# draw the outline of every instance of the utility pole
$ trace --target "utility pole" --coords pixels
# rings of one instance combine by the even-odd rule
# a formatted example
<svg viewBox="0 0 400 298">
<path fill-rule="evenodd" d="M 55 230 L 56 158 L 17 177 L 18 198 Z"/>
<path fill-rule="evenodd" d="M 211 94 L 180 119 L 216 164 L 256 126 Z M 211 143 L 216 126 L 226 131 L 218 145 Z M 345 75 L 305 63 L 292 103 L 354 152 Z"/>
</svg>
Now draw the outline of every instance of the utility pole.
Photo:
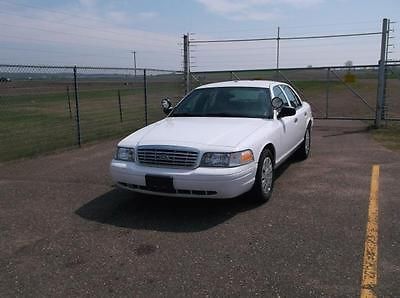
<svg viewBox="0 0 400 298">
<path fill-rule="evenodd" d="M 279 77 L 279 67 L 280 51 L 280 28 L 278 25 L 277 32 L 277 41 L 276 58 L 276 78 L 278 81 Z"/>
<path fill-rule="evenodd" d="M 379 63 L 378 78 L 378 82 L 377 99 L 376 108 L 375 127 L 379 128 L 381 125 L 381 121 L 384 116 L 385 95 L 386 75 L 386 67 L 387 49 L 388 33 L 389 27 L 389 23 L 388 19 L 384 18 L 382 25 L 381 48 L 381 53 Z"/>
<path fill-rule="evenodd" d="M 184 70 L 185 90 L 185 94 L 189 93 L 190 91 L 190 59 L 189 40 L 189 33 L 183 36 L 184 56 Z"/>
<path fill-rule="evenodd" d="M 136 80 L 137 73 L 136 58 L 136 51 L 131 51 L 132 55 L 133 54 L 134 70 L 134 77 Z"/>
<path fill-rule="evenodd" d="M 395 36 L 391 36 L 391 32 L 395 32 L 394 31 L 391 26 L 391 25 L 395 23 L 395 22 L 390 21 L 390 19 L 388 20 L 386 49 L 385 68 L 385 76 L 384 93 L 382 107 L 382 119 L 385 120 L 385 126 L 387 127 L 387 121 L 389 111 L 389 107 L 391 103 L 391 95 L 390 93 L 388 97 L 387 88 L 387 76 L 390 69 L 387 65 L 393 60 L 390 58 L 390 54 L 394 52 L 389 48 L 394 48 L 394 45 L 391 40 Z"/>
<path fill-rule="evenodd" d="M 278 25 L 277 32 L 277 48 L 276 55 L 277 53 L 276 60 L 276 69 L 279 70 L 279 66 L 280 46 L 280 28 Z"/>
</svg>

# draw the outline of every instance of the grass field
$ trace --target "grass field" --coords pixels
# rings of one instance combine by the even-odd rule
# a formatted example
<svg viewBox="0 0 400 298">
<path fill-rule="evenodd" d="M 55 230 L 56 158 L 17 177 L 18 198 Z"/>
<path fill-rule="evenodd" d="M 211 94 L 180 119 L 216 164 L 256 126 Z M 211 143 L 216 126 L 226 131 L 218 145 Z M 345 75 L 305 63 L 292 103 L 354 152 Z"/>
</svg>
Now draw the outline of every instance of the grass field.
<svg viewBox="0 0 400 298">
<path fill-rule="evenodd" d="M 278 75 L 275 70 L 238 72 L 233 72 L 195 73 L 196 79 L 193 81 L 195 86 L 210 82 L 234 79 L 260 79 L 275 80 L 292 83 L 301 94 L 304 99 L 311 103 L 314 115 L 323 118 L 323 117 L 374 118 L 377 94 L 377 68 L 357 69 L 351 71 L 355 78 L 355 82 L 344 84 L 346 75 L 349 70 L 332 70 L 329 74 L 329 80 L 327 80 L 328 73 L 326 69 L 311 69 L 282 70 Z M 387 91 L 388 117 L 395 118 L 400 118 L 400 77 L 389 76 L 387 83 Z"/>
<path fill-rule="evenodd" d="M 386 127 L 372 131 L 372 136 L 373 134 L 374 139 L 381 143 L 386 147 L 389 149 L 393 150 L 398 151 L 400 152 L 400 123 L 398 122 L 392 122 L 394 123 L 389 123 Z"/>
<path fill-rule="evenodd" d="M 25 157 L 29 157 L 60 149 L 78 146 L 75 103 L 72 80 L 61 79 L 53 80 L 44 79 L 30 80 L 19 79 L 9 83 L 0 85 L 0 162 Z M 121 137 L 140 128 L 145 125 L 145 111 L 143 82 L 126 84 L 123 80 L 96 78 L 79 80 L 79 101 L 81 136 L 82 144 L 104 139 Z M 283 72 L 284 76 L 290 79 L 308 102 L 312 105 L 314 117 L 359 117 L 374 118 L 374 112 L 345 86 L 340 80 L 332 78 L 328 84 L 325 79 L 326 70 L 304 70 L 300 71 Z M 159 104 L 161 98 L 169 97 L 176 101 L 183 96 L 184 89 L 182 76 L 149 76 L 147 85 L 148 107 L 148 124 L 163 118 Z M 376 96 L 376 82 L 371 71 L 358 76 L 356 82 L 349 84 L 371 107 L 375 108 Z M 400 117 L 400 79 L 388 79 L 389 116 Z M 196 74 L 197 80 L 193 80 L 193 86 L 215 81 L 230 80 L 232 75 L 228 72 Z M 276 72 L 255 71 L 237 74 L 240 79 L 276 79 Z M 120 91 L 122 116 L 121 122 L 118 98 L 118 90 Z M 71 110 L 69 109 L 67 87 L 71 90 L 69 94 Z M 346 73 L 339 73 L 340 77 Z"/>
<path fill-rule="evenodd" d="M 59 83 L 58 87 L 49 89 L 42 85 L 47 82 L 37 82 L 36 86 L 25 87 L 24 82 L 13 82 L 13 86 L 7 86 L 8 90 L 0 89 L 0 162 L 24 157 L 28 157 L 59 149 L 77 146 L 77 129 L 75 99 L 71 82 Z M 121 137 L 145 125 L 145 114 L 144 89 L 142 85 L 126 86 L 118 82 L 105 84 L 99 83 L 83 83 L 79 85 L 79 107 L 82 144 L 104 139 Z M 155 83 L 149 81 L 147 90 L 148 106 L 148 123 L 154 122 L 163 116 L 159 105 L 160 99 L 166 96 L 176 99 L 182 96 L 181 82 Z M 122 119 L 120 113 L 118 97 L 118 90 L 120 91 Z M 71 112 L 68 104 L 67 85 L 71 89 L 69 93 Z"/>
</svg>

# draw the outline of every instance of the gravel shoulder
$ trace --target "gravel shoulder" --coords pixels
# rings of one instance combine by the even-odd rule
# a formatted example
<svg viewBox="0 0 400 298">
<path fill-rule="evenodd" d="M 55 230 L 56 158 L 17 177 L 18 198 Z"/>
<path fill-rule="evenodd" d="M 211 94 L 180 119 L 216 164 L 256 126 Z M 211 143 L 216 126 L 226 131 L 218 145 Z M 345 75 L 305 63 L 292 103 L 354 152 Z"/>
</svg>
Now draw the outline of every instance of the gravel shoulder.
<svg viewBox="0 0 400 298">
<path fill-rule="evenodd" d="M 196 200 L 141 196 L 113 188 L 108 173 L 108 167 L 116 141 L 111 141 L 57 154 L 0 165 L 0 267 L 0 293 L 1 297 L 16 296 L 167 296 L 172 297 L 195 296 L 278 296 L 298 297 L 321 296 L 338 297 L 359 295 L 372 164 L 379 164 L 381 168 L 379 199 L 379 226 L 378 295 L 394 297 L 399 296 L 398 277 L 400 273 L 400 234 L 399 230 L 400 154 L 390 151 L 374 141 L 363 123 L 355 121 L 316 121 L 313 132 L 312 156 L 304 162 L 289 160 L 279 170 L 272 199 L 264 205 L 253 205 L 246 195 L 232 200 Z"/>
</svg>

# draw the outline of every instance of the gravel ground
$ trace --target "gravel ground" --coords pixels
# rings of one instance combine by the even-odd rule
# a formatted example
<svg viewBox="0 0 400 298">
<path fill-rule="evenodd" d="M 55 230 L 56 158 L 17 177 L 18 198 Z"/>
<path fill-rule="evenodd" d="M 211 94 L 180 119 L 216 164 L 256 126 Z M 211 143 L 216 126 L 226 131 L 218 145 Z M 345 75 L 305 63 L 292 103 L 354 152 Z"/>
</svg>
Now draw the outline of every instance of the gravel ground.
<svg viewBox="0 0 400 298">
<path fill-rule="evenodd" d="M 173 297 L 196 296 L 233 296 L 338 297 L 359 296 L 372 164 L 381 165 L 380 188 L 378 282 L 377 292 L 379 296 L 399 297 L 400 256 L 399 201 L 400 155 L 386 149 L 374 142 L 362 122 L 317 121 L 313 131 L 312 156 L 302 163 L 291 159 L 279 169 L 272 200 L 262 205 L 252 204 L 247 195 L 231 200 L 199 200 L 141 196 L 113 188 L 108 172 L 108 166 L 116 141 L 103 143 L 68 152 L 0 165 L 0 296 L 136 296 L 140 297 L 163 296 Z"/>
</svg>

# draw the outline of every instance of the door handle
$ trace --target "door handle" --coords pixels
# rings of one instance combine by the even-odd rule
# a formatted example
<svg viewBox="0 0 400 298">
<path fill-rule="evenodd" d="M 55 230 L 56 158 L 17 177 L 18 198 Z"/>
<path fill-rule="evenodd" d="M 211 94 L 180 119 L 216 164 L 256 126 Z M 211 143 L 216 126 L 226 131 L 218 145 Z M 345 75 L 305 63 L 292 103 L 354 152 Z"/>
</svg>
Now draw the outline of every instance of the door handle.
<svg viewBox="0 0 400 298">
<path fill-rule="evenodd" d="M 296 124 L 298 122 L 298 118 L 295 118 L 294 121 Z"/>
<path fill-rule="evenodd" d="M 307 112 L 304 112 L 304 116 L 307 116 Z"/>
</svg>

